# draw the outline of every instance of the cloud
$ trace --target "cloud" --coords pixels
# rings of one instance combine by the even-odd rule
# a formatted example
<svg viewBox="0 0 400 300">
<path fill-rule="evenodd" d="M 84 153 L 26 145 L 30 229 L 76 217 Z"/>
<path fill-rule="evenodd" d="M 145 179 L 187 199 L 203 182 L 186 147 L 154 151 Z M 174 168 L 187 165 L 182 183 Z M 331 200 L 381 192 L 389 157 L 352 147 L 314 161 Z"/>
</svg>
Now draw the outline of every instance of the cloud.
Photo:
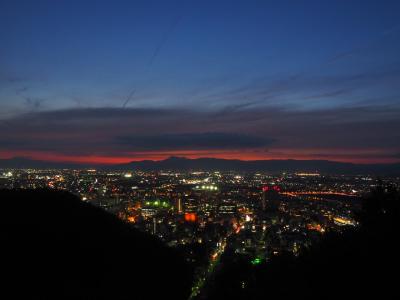
<svg viewBox="0 0 400 300">
<path fill-rule="evenodd" d="M 28 91 L 29 88 L 25 86 L 17 89 L 16 90 L 16 95 L 19 95 L 27 91 Z"/>
<path fill-rule="evenodd" d="M 159 135 L 139 136 L 126 136 L 117 138 L 117 142 L 123 145 L 129 146 L 133 150 L 154 150 L 152 149 L 163 150 L 190 149 L 204 150 L 205 149 L 237 149 L 256 148 L 270 145 L 274 140 L 270 138 L 252 136 L 248 135 L 233 133 L 208 132 L 206 133 L 192 133 L 170 134 Z"/>
<path fill-rule="evenodd" d="M 26 78 L 14 75 L 12 75 L 0 74 L 0 82 L 14 83 L 18 83 L 26 81 Z"/>
<path fill-rule="evenodd" d="M 235 109 L 226 110 L 223 114 L 205 111 L 177 109 L 91 108 L 81 108 L 53 111 L 34 111 L 8 119 L 6 123 L 0 123 L 0 149 L 10 151 L 45 151 L 73 155 L 89 155 L 134 156 L 138 153 L 157 151 L 235 151 L 239 153 L 252 150 L 268 156 L 279 148 L 294 153 L 311 149 L 315 153 L 319 153 L 314 149 L 330 149 L 339 155 L 345 149 L 362 149 L 367 155 L 372 148 L 375 157 L 385 153 L 400 153 L 400 108 L 396 106 L 389 107 L 379 106 L 364 106 L 312 111 L 292 111 L 279 108 L 256 108 L 249 106 L 239 110 Z M 270 152 L 261 151 L 267 148 Z"/>
<path fill-rule="evenodd" d="M 45 100 L 43 99 L 27 97 L 24 97 L 25 101 L 25 103 L 28 107 L 29 108 L 35 110 L 41 108 L 42 104 Z"/>
<path fill-rule="evenodd" d="M 352 91 L 351 90 L 345 89 L 338 89 L 340 90 L 328 91 L 317 94 L 312 95 L 304 97 L 303 99 L 315 99 L 330 98 L 339 96 L 347 94 Z"/>
<path fill-rule="evenodd" d="M 249 103 L 253 106 L 272 106 L 295 110 L 311 110 L 315 109 L 317 101 L 318 107 L 342 107 L 346 104 L 355 106 L 373 90 L 373 94 L 378 94 L 384 97 L 390 94 L 400 96 L 397 88 L 400 78 L 400 68 L 398 63 L 387 65 L 374 66 L 370 68 L 367 66 L 345 72 L 335 72 L 326 68 L 322 69 L 300 72 L 294 75 L 290 74 L 271 77 L 262 77 L 256 78 L 244 84 L 228 89 L 219 90 L 214 87 L 214 91 L 207 90 L 201 95 L 194 95 L 195 100 L 214 107 L 231 107 L 240 109 L 242 104 L 244 106 Z"/>
</svg>

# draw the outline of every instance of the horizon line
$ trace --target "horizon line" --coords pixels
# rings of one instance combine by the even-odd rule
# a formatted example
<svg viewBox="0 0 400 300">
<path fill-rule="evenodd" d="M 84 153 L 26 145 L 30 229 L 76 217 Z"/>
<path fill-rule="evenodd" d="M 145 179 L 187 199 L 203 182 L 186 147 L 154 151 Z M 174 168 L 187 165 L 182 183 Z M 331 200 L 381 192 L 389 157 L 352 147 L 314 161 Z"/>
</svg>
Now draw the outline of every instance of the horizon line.
<svg viewBox="0 0 400 300">
<path fill-rule="evenodd" d="M 198 157 L 178 156 L 171 155 L 167 157 L 156 159 L 158 158 L 148 159 L 134 159 L 126 160 L 119 162 L 115 162 L 111 161 L 107 162 L 96 162 L 90 159 L 86 161 L 80 159 L 76 160 L 70 159 L 65 160 L 49 159 L 40 159 L 28 156 L 24 156 L 0 157 L 0 161 L 9 161 L 17 159 L 22 159 L 39 162 L 52 163 L 81 165 L 98 166 L 103 166 L 122 165 L 131 163 L 135 163 L 148 161 L 155 162 L 160 162 L 175 158 L 190 160 L 211 159 L 217 160 L 234 161 L 250 162 L 275 161 L 319 161 L 350 164 L 357 165 L 367 165 L 371 164 L 376 165 L 384 165 L 399 164 L 400 160 L 389 162 L 363 161 L 357 161 L 333 159 L 300 158 L 282 158 L 260 159 L 252 159 L 230 158 L 226 158 L 207 156 Z"/>
</svg>

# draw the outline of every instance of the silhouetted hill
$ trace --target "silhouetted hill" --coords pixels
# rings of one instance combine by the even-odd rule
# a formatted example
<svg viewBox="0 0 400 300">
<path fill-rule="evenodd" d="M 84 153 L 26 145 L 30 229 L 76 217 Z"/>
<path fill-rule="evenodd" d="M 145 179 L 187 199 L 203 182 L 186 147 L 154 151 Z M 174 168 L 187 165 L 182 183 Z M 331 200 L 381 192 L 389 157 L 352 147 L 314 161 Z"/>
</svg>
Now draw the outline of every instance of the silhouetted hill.
<svg viewBox="0 0 400 300">
<path fill-rule="evenodd" d="M 155 161 L 148 160 L 133 162 L 114 166 L 111 168 L 124 170 L 133 169 L 137 169 L 146 171 L 169 170 L 205 170 L 210 171 L 214 170 L 227 171 L 235 171 L 258 172 L 256 171 L 276 172 L 289 171 L 287 172 L 305 171 L 341 174 L 378 174 L 387 175 L 400 173 L 400 164 L 357 164 L 338 162 L 323 160 L 257 160 L 253 161 L 233 160 L 210 158 L 189 159 L 180 157 L 171 157 L 165 160 Z"/>
<path fill-rule="evenodd" d="M 69 193 L 44 190 L 20 190 L 16 191 L 0 190 L 1 206 L 0 227 L 1 249 L 1 268 L 2 276 L 0 293 L 1 299 L 162 299 L 187 299 L 191 283 L 191 272 L 181 257 L 173 250 L 164 246 L 160 241 L 151 236 L 133 229 L 113 215 L 80 200 Z"/>
</svg>

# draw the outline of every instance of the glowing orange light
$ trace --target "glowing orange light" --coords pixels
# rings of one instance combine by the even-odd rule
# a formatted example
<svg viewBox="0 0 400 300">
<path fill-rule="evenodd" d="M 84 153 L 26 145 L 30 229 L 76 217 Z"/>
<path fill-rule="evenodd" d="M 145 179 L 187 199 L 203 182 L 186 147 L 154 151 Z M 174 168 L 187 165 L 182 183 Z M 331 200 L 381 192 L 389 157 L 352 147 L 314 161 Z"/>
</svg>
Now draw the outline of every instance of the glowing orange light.
<svg viewBox="0 0 400 300">
<path fill-rule="evenodd" d="M 322 233 L 326 231 L 325 230 L 320 224 L 307 224 L 307 229 L 310 230 L 317 231 Z"/>
<path fill-rule="evenodd" d="M 136 222 L 136 218 L 133 216 L 129 216 L 127 219 L 127 221 L 131 223 L 135 223 Z"/>
<path fill-rule="evenodd" d="M 196 222 L 197 218 L 196 214 L 194 213 L 185 213 L 184 217 L 185 221 L 190 222 Z"/>
</svg>

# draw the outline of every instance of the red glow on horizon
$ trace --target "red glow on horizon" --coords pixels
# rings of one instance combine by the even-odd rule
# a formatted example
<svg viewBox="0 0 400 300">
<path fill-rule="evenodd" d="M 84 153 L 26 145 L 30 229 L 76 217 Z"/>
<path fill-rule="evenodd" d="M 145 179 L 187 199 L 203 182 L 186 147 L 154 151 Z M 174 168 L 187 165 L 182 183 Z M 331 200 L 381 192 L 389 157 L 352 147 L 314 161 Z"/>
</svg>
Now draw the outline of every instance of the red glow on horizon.
<svg viewBox="0 0 400 300">
<path fill-rule="evenodd" d="M 335 149 L 334 152 L 343 154 L 335 156 L 326 154 L 323 158 L 313 155 L 313 153 L 318 153 L 318 149 L 310 149 L 293 151 L 293 150 L 278 149 L 274 152 L 247 151 L 231 150 L 193 150 L 171 151 L 165 151 L 161 152 L 157 151 L 126 153 L 120 156 L 116 155 L 112 156 L 104 155 L 69 155 L 50 152 L 36 151 L 0 151 L 0 159 L 7 159 L 15 157 L 23 157 L 31 159 L 53 162 L 101 165 L 123 164 L 135 161 L 149 160 L 158 161 L 166 159 L 172 156 L 184 157 L 190 159 L 205 158 L 234 159 L 238 159 L 246 161 L 257 160 L 267 160 L 271 159 L 278 160 L 292 159 L 299 160 L 319 160 L 321 159 L 342 162 L 359 163 L 392 163 L 399 162 L 399 159 L 393 158 L 383 153 L 380 158 L 377 150 L 365 150 L 362 157 L 357 156 L 359 149 L 350 150 L 346 149 L 342 151 Z M 324 149 L 326 152 L 330 149 Z M 371 157 L 367 156 L 371 153 Z"/>
</svg>

